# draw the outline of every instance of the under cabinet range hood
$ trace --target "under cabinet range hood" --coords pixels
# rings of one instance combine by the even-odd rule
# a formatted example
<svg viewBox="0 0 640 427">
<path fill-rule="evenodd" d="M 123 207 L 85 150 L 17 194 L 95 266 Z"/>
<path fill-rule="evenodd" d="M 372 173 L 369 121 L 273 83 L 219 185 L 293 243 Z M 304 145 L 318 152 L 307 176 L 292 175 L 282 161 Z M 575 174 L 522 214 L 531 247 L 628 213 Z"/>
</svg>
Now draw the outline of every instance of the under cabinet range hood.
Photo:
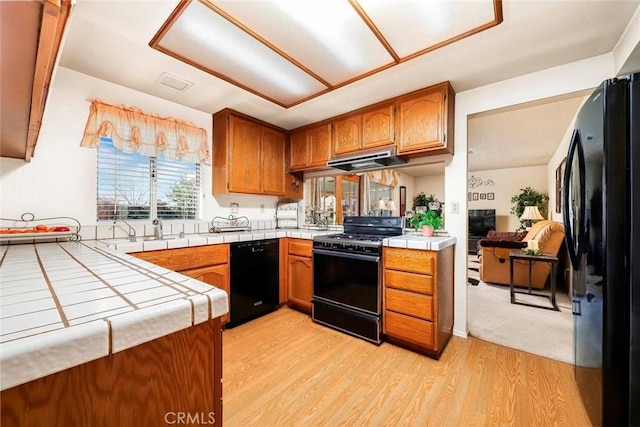
<svg viewBox="0 0 640 427">
<path fill-rule="evenodd" d="M 369 152 L 361 154 L 355 155 L 336 157 L 327 162 L 327 166 L 349 171 L 360 171 L 403 164 L 407 162 L 396 155 L 396 148 L 392 147 L 381 151 Z"/>
</svg>

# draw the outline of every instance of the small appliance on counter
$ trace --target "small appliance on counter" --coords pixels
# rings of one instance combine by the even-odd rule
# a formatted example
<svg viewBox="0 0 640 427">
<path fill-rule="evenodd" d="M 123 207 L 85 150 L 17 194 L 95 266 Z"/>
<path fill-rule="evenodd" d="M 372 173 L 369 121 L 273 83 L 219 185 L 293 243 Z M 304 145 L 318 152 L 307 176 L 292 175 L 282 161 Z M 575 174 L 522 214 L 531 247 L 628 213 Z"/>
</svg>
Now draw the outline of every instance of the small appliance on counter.
<svg viewBox="0 0 640 427">
<path fill-rule="evenodd" d="M 298 228 L 298 202 L 283 202 L 277 204 L 276 213 L 276 228 Z"/>
</svg>

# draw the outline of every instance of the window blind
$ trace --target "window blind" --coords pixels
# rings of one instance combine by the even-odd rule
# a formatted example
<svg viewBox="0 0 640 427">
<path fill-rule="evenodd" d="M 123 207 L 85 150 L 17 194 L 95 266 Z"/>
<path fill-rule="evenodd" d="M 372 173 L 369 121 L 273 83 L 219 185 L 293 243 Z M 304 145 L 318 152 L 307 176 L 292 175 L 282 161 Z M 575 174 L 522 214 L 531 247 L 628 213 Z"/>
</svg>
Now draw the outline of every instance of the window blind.
<svg viewBox="0 0 640 427">
<path fill-rule="evenodd" d="M 163 157 L 148 157 L 135 152 L 126 153 L 117 149 L 110 138 L 101 138 L 97 155 L 97 221 L 124 219 L 130 220 L 141 219 L 199 219 L 200 171 L 200 164 L 170 159 Z"/>
</svg>

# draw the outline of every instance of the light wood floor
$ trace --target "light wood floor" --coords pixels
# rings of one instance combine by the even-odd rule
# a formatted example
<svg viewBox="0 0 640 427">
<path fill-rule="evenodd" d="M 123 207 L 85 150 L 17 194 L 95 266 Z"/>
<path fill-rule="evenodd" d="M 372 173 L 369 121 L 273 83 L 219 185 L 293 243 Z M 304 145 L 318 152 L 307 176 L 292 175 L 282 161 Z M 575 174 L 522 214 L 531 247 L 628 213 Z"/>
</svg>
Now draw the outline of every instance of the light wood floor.
<svg viewBox="0 0 640 427">
<path fill-rule="evenodd" d="M 474 339 L 452 338 L 439 362 L 387 343 L 377 346 L 313 323 L 309 316 L 287 308 L 282 309 L 241 326 L 223 332 L 223 369 L 224 423 L 225 427 L 242 426 L 459 426 L 492 425 L 538 426 L 555 425 L 582 426 L 590 425 L 578 395 L 570 365 Z"/>
</svg>

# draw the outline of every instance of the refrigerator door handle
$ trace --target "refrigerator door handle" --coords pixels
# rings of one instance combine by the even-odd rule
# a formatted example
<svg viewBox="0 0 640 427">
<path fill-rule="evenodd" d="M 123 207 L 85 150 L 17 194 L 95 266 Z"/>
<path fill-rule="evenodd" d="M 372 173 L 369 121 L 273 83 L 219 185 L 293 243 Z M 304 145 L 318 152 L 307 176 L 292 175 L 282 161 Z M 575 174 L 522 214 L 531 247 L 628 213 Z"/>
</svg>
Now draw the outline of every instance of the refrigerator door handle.
<svg viewBox="0 0 640 427">
<path fill-rule="evenodd" d="M 567 156 L 567 164 L 563 181 L 562 203 L 563 219 L 565 230 L 565 240 L 570 259 L 574 270 L 579 270 L 583 246 L 585 206 L 585 193 L 584 158 L 584 154 L 579 131 L 577 129 L 573 132 Z M 578 173 L 579 185 L 579 198 L 578 223 L 577 230 L 572 229 L 572 220 L 570 216 L 569 205 L 569 191 L 572 181 L 572 174 Z M 574 157 L 577 151 L 578 155 L 578 171 L 573 171 Z"/>
<path fill-rule="evenodd" d="M 580 300 L 578 300 L 574 299 L 572 302 L 572 314 L 575 316 L 581 316 L 581 305 Z"/>
</svg>

